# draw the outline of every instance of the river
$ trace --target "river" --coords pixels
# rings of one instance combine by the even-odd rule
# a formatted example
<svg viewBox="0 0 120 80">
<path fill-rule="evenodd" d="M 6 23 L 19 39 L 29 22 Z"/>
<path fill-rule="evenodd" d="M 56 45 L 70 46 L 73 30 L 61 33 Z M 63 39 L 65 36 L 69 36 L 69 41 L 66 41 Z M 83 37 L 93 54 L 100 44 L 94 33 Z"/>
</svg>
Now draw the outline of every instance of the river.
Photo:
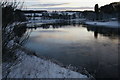
<svg viewBox="0 0 120 80">
<path fill-rule="evenodd" d="M 54 59 L 60 62 L 65 65 L 67 65 L 71 64 L 71 65 L 79 68 L 80 67 L 86 68 L 86 69 L 89 73 L 93 75 L 97 78 L 103 78 L 101 77 L 107 78 L 111 78 L 118 77 L 118 54 L 119 34 L 117 33 L 117 29 L 108 28 L 100 27 L 95 27 L 86 25 L 78 24 L 45 24 L 43 25 L 39 24 L 40 26 L 34 29 L 35 28 L 27 29 L 32 31 L 28 40 L 24 47 L 26 47 L 31 50 L 35 51 L 39 54 L 36 55 L 40 55 Z"/>
</svg>

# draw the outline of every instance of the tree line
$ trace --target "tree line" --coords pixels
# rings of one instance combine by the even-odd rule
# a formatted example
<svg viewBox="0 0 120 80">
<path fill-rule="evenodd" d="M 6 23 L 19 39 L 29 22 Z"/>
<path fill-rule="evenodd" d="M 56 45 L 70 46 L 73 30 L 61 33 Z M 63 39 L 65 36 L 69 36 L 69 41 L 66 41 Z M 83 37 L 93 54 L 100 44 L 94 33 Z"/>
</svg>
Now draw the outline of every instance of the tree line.
<svg viewBox="0 0 120 80">
<path fill-rule="evenodd" d="M 96 14 L 96 20 L 97 20 L 101 19 L 99 18 L 100 16 L 105 14 L 112 15 L 117 15 L 114 17 L 118 18 L 119 21 L 120 17 L 120 2 L 114 2 L 103 6 L 100 7 L 100 9 L 98 4 L 95 4 L 94 10 Z"/>
</svg>

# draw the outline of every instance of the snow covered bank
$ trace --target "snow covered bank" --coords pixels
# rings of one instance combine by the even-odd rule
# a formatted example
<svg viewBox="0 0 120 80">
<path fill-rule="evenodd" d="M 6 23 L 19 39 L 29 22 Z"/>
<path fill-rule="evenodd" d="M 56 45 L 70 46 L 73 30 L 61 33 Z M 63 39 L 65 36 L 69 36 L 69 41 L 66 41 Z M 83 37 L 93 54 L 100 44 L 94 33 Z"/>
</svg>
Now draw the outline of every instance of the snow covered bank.
<svg viewBox="0 0 120 80">
<path fill-rule="evenodd" d="M 44 24 L 47 23 L 45 24 L 50 23 L 54 23 L 60 21 L 59 19 L 42 19 L 44 20 L 40 19 L 38 20 L 30 20 L 27 22 L 34 23 L 40 23 Z"/>
<path fill-rule="evenodd" d="M 103 22 L 91 21 L 85 21 L 84 23 L 88 25 L 99 26 L 101 26 L 113 28 L 120 28 L 120 23 L 117 21 L 113 21 Z"/>
<path fill-rule="evenodd" d="M 61 22 L 66 21 L 85 21 L 87 19 L 39 19 L 37 20 L 30 20 L 27 22 L 34 23 L 39 23 L 37 22 L 42 23 L 46 24 L 45 23 L 47 24 L 48 23 L 55 23 L 59 22 L 63 21 Z"/>
<path fill-rule="evenodd" d="M 8 78 L 85 78 L 90 79 L 85 75 L 83 75 L 77 72 L 72 71 L 68 69 L 63 68 L 56 64 L 51 62 L 52 61 L 47 60 L 44 60 L 38 57 L 32 55 L 28 55 L 23 51 L 21 51 L 20 49 L 16 50 L 16 51 L 18 59 L 14 62 L 16 63 L 3 63 L 4 70 L 6 66 L 8 69 L 4 73 L 8 74 L 5 76 Z M 7 67 L 8 65 L 9 67 L 9 68 Z M 12 66 L 9 66 L 10 65 Z"/>
</svg>

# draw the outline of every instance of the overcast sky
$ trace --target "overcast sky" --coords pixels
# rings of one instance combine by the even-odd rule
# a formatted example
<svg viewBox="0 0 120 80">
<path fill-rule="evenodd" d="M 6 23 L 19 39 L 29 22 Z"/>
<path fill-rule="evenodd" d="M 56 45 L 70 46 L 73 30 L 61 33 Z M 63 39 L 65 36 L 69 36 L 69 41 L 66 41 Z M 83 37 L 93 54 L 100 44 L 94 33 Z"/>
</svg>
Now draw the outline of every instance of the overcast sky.
<svg viewBox="0 0 120 80">
<path fill-rule="evenodd" d="M 24 0 L 25 4 L 25 8 L 30 9 L 35 9 L 50 10 L 93 10 L 93 8 L 95 4 L 99 4 L 99 6 L 104 6 L 102 5 L 108 4 L 112 2 L 116 2 L 120 1 L 120 0 Z"/>
</svg>

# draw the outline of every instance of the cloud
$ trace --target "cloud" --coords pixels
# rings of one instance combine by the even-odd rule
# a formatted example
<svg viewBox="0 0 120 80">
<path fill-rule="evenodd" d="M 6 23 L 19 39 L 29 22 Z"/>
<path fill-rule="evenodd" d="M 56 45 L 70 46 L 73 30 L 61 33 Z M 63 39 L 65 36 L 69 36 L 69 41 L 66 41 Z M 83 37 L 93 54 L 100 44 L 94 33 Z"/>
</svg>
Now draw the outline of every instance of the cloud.
<svg viewBox="0 0 120 80">
<path fill-rule="evenodd" d="M 52 10 L 68 10 L 71 9 L 69 10 L 80 9 L 93 9 L 93 7 L 54 7 L 52 8 L 33 8 L 35 9 L 39 9 Z"/>
<path fill-rule="evenodd" d="M 31 6 L 39 6 L 43 7 L 48 6 L 46 7 L 51 6 L 56 6 L 68 4 L 70 3 L 49 3 L 47 4 L 35 4 Z"/>
</svg>

